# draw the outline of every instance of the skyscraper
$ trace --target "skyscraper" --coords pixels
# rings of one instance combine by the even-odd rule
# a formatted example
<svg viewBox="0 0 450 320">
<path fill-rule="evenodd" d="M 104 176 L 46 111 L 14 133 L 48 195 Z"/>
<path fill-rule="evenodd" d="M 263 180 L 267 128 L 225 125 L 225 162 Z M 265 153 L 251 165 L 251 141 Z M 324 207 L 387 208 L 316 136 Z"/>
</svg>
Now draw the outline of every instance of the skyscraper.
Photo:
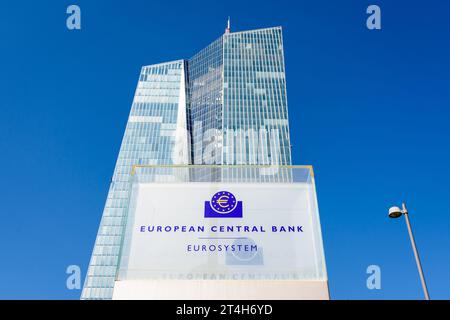
<svg viewBox="0 0 450 320">
<path fill-rule="evenodd" d="M 201 164 L 290 164 L 291 160 L 286 91 L 285 69 L 281 27 L 232 33 L 228 32 L 201 51 L 188 61 L 190 126 L 193 140 L 193 163 Z"/>
<path fill-rule="evenodd" d="M 133 165 L 183 164 L 250 165 L 262 164 L 283 165 L 291 164 L 291 157 L 286 90 L 285 68 L 281 27 L 238 32 L 231 32 L 228 24 L 225 34 L 189 59 L 146 66 L 142 68 L 134 99 L 116 165 L 82 293 L 81 299 L 111 299 L 117 273 L 126 220 L 126 212 L 130 187 L 130 175 Z M 216 179 L 229 180 L 234 179 L 219 173 Z"/>
</svg>

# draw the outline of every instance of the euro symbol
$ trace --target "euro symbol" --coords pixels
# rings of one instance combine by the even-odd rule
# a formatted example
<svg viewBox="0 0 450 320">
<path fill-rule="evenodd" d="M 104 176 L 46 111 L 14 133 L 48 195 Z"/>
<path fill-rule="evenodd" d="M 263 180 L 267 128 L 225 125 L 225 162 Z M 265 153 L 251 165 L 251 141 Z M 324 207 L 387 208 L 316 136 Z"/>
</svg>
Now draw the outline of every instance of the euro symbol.
<svg viewBox="0 0 450 320">
<path fill-rule="evenodd" d="M 228 201 L 229 197 L 224 195 L 222 196 L 216 201 L 219 206 L 223 208 L 225 208 L 229 207 Z"/>
</svg>

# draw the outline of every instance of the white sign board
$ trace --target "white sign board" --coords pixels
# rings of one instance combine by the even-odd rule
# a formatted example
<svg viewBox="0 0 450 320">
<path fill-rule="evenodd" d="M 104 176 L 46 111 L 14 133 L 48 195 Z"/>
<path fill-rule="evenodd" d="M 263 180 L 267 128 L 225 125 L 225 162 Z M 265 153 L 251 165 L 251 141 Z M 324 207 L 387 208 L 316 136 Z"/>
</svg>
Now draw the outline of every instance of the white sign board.
<svg viewBox="0 0 450 320">
<path fill-rule="evenodd" d="M 311 184 L 299 183 L 197 183 L 138 183 L 134 185 L 130 201 L 127 229 L 123 248 L 118 280 L 311 280 L 326 281 L 326 275 L 320 227 L 315 192 Z"/>
</svg>

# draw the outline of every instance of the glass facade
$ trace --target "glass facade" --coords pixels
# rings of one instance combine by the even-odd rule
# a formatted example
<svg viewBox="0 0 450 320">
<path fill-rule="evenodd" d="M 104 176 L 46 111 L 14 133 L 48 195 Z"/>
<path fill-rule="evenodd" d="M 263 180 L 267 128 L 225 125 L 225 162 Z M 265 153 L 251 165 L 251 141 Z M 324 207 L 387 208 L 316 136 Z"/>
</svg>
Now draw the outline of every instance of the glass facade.
<svg viewBox="0 0 450 320">
<path fill-rule="evenodd" d="M 261 30 L 232 33 L 224 36 L 224 98 L 223 118 L 224 138 L 224 164 L 263 164 L 284 165 L 291 164 L 285 74 L 281 27 Z"/>
<path fill-rule="evenodd" d="M 291 165 L 291 154 L 287 104 L 285 69 L 281 27 L 225 34 L 223 38 L 224 47 L 223 120 L 223 149 L 222 164 L 233 165 Z M 263 181 L 292 181 L 289 171 L 269 170 L 263 175 L 258 176 L 250 175 L 240 176 L 232 175 L 232 171 L 222 175 L 222 181 L 240 181 L 249 179 Z"/>
<path fill-rule="evenodd" d="M 186 107 L 185 64 L 183 60 L 150 66 L 146 66 L 142 68 L 134 99 L 108 194 L 103 214 L 82 293 L 81 299 L 111 299 L 116 276 L 118 263 L 125 223 L 126 211 L 130 189 L 130 175 L 133 165 L 140 164 L 159 164 L 188 163 L 187 139 L 182 136 L 186 134 Z"/>
<path fill-rule="evenodd" d="M 189 77 L 189 110 L 192 136 L 193 164 L 221 164 L 222 158 L 222 113 L 223 105 L 222 101 L 223 89 L 223 36 L 217 40 L 190 59 L 188 63 Z"/>
<path fill-rule="evenodd" d="M 285 70 L 281 27 L 271 28 L 225 34 L 188 60 L 182 60 L 143 67 L 140 76 L 99 229 L 82 294 L 82 299 L 111 299 L 116 276 L 126 220 L 125 213 L 128 203 L 132 165 L 185 164 L 208 165 L 291 165 L 291 157 L 287 104 Z M 290 170 L 279 170 L 270 167 L 253 174 L 251 169 L 236 177 L 236 171 L 197 168 L 191 180 L 232 181 L 291 181 Z"/>
</svg>

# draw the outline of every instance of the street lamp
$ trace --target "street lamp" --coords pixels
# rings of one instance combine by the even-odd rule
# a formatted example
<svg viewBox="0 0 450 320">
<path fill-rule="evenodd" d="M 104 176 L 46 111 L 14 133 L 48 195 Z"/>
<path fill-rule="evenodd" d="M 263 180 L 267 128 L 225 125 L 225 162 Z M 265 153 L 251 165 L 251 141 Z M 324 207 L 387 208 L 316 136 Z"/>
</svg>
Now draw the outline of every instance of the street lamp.
<svg viewBox="0 0 450 320">
<path fill-rule="evenodd" d="M 405 203 L 402 204 L 402 210 L 398 207 L 394 206 L 389 209 L 389 218 L 398 218 L 404 215 L 406 222 L 409 235 L 411 243 L 414 253 L 416 262 L 420 277 L 425 297 L 426 300 L 430 300 L 427 287 L 420 260 L 418 252 L 410 223 L 407 209 Z"/>
</svg>

